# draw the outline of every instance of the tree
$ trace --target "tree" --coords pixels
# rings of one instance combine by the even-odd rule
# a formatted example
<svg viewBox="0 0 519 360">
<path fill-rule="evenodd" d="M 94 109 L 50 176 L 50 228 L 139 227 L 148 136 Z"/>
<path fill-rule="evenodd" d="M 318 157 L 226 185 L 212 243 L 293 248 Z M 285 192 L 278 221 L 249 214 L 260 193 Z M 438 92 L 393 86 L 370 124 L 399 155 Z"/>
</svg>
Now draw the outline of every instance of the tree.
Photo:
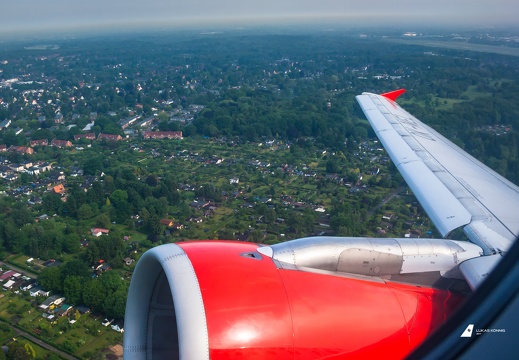
<svg viewBox="0 0 519 360">
<path fill-rule="evenodd" d="M 82 296 L 83 282 L 83 278 L 79 276 L 69 276 L 65 278 L 63 285 L 63 291 L 64 295 L 67 299 L 68 303 L 77 304 L 81 303 Z"/>
<path fill-rule="evenodd" d="M 150 174 L 146 179 L 146 181 L 145 181 L 147 185 L 153 187 L 157 186 L 158 183 L 156 178 L 155 176 Z"/>
<path fill-rule="evenodd" d="M 108 317 L 112 317 L 118 319 L 124 319 L 126 302 L 127 298 L 127 291 L 124 289 L 120 289 L 115 292 L 109 296 L 106 297 L 103 303 L 103 309 L 105 313 Z"/>
<path fill-rule="evenodd" d="M 85 175 L 95 175 L 97 171 L 101 170 L 102 168 L 102 161 L 100 157 L 89 157 L 83 165 L 83 168 Z"/>
<path fill-rule="evenodd" d="M 107 272 L 102 275 L 99 279 L 101 284 L 103 288 L 107 294 L 113 293 L 119 289 L 125 287 L 125 283 L 117 273 L 112 271 L 113 272 Z"/>
<path fill-rule="evenodd" d="M 42 197 L 44 211 L 45 211 L 51 214 L 58 213 L 59 213 L 61 207 L 63 203 L 61 200 L 61 197 L 57 194 L 51 193 L 47 193 Z"/>
<path fill-rule="evenodd" d="M 110 196 L 110 202 L 113 206 L 115 208 L 115 212 L 112 212 L 113 217 L 115 218 L 117 222 L 124 222 L 129 217 L 130 213 L 130 209 L 128 205 L 128 195 L 126 191 L 118 189 L 113 192 Z"/>
<path fill-rule="evenodd" d="M 42 270 L 38 277 L 38 281 L 43 288 L 49 290 L 57 291 L 58 292 L 62 291 L 62 278 L 61 269 L 58 267 L 50 267 Z"/>
<path fill-rule="evenodd" d="M 21 202 L 19 202 L 15 204 L 11 213 L 11 216 L 14 220 L 15 224 L 19 227 L 21 227 L 26 224 L 34 222 L 33 221 L 33 217 L 27 206 Z"/>
<path fill-rule="evenodd" d="M 128 205 L 127 200 L 128 202 L 128 194 L 126 191 L 122 190 L 115 190 L 110 196 L 110 203 L 117 208 L 121 208 L 126 206 Z"/>
<path fill-rule="evenodd" d="M 74 254 L 80 251 L 81 247 L 79 236 L 77 234 L 73 233 L 66 236 L 64 240 L 63 245 L 64 249 L 67 253 Z"/>
<path fill-rule="evenodd" d="M 83 278 L 87 278 L 90 276 L 91 270 L 84 261 L 77 259 L 66 262 L 62 267 L 61 272 L 63 277 L 78 276 Z"/>
<path fill-rule="evenodd" d="M 34 359 L 36 357 L 36 353 L 31 344 L 27 343 L 25 345 L 24 343 L 24 348 L 31 359 Z"/>
<path fill-rule="evenodd" d="M 9 360 L 31 360 L 35 358 L 36 354 L 34 350 L 30 344 L 26 343 L 25 344 L 17 341 L 14 341 L 8 344 L 8 352 L 6 358 Z"/>
<path fill-rule="evenodd" d="M 83 220 L 93 217 L 94 214 L 90 205 L 86 204 L 82 204 L 77 211 L 77 215 L 78 219 Z"/>
<path fill-rule="evenodd" d="M 108 214 L 104 213 L 103 213 L 99 215 L 96 220 L 96 225 L 102 228 L 108 228 L 110 225 L 110 218 Z"/>
<path fill-rule="evenodd" d="M 83 293 L 83 300 L 86 305 L 90 307 L 95 311 L 102 311 L 102 304 L 104 299 L 106 295 L 105 290 L 101 283 L 99 279 L 91 279 L 84 284 Z"/>
</svg>

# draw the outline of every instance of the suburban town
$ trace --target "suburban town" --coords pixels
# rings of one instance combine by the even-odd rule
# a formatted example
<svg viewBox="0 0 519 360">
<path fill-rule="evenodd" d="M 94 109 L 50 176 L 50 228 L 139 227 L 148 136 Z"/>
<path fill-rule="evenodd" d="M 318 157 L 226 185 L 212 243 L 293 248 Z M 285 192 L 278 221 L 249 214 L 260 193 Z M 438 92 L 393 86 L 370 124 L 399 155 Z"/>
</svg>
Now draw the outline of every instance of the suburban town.
<svg viewBox="0 0 519 360">
<path fill-rule="evenodd" d="M 410 89 L 400 103 L 512 181 L 519 180 L 517 141 L 519 105 L 519 89 L 515 83 L 518 58 L 475 52 L 463 57 L 454 49 L 425 49 L 405 42 L 425 39 L 416 33 L 355 33 L 346 35 L 234 35 L 144 36 L 140 38 L 58 40 L 47 45 L 33 42 L 3 43 L 0 52 L 0 281 L 4 290 L 0 295 L 0 344 L 13 346 L 13 338 L 23 338 L 39 359 L 114 359 L 122 357 L 125 306 L 130 279 L 141 254 L 156 245 L 197 240 L 232 240 L 271 244 L 304 237 L 329 235 L 413 238 L 428 238 L 440 236 L 388 157 L 356 103 L 355 96 L 365 91 L 381 92 L 402 87 Z M 508 42 L 511 37 L 492 37 L 449 33 L 440 35 L 446 43 L 468 38 L 482 43 Z M 481 110 L 479 98 L 493 105 Z M 397 55 L 385 57 L 385 50 Z"/>
</svg>

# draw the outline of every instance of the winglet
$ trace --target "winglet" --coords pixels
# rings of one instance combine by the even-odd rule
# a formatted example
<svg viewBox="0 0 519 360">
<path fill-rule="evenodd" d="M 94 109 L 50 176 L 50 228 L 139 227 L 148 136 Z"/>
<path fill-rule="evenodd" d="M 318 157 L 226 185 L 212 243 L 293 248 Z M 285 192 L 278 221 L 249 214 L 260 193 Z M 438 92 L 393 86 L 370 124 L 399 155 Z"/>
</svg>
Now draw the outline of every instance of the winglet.
<svg viewBox="0 0 519 360">
<path fill-rule="evenodd" d="M 382 94 L 381 95 L 393 101 L 397 101 L 395 100 L 404 93 L 407 91 L 404 89 L 399 89 L 394 91 L 393 91 Z"/>
</svg>

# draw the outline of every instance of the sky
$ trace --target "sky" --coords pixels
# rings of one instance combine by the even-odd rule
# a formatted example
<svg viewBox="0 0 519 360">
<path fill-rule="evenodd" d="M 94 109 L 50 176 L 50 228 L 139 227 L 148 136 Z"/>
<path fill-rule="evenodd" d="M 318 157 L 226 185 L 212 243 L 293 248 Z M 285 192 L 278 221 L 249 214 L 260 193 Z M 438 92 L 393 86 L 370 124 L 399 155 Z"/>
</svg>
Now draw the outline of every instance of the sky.
<svg viewBox="0 0 519 360">
<path fill-rule="evenodd" d="M 174 0 L 3 0 L 0 9 L 0 36 L 19 33 L 38 33 L 48 31 L 60 31 L 65 32 L 77 30 L 90 31 L 105 29 L 136 29 L 140 27 L 221 26 L 239 26 L 271 24 L 339 23 L 370 26 L 407 24 L 446 25 L 466 25 L 495 26 L 516 24 L 519 13 L 519 1 L 515 0 L 357 0 L 188 0 L 181 1 Z"/>
</svg>

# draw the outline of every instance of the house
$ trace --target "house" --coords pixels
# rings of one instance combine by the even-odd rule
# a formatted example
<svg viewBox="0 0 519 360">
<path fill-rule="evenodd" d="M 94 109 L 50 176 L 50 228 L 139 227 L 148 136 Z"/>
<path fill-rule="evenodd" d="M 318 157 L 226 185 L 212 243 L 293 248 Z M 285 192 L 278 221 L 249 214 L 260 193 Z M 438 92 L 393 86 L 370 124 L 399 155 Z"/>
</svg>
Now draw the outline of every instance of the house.
<svg viewBox="0 0 519 360">
<path fill-rule="evenodd" d="M 8 290 L 12 288 L 12 287 L 15 283 L 15 281 L 13 280 L 8 280 L 4 285 L 3 283 L 3 288 L 4 290 Z"/>
<path fill-rule="evenodd" d="M 107 263 L 103 263 L 101 266 L 96 269 L 96 270 L 101 272 L 105 272 L 112 269 L 112 266 L 111 265 Z"/>
<path fill-rule="evenodd" d="M 68 314 L 72 311 L 73 307 L 72 305 L 66 304 L 62 304 L 59 308 L 55 310 L 56 315 L 60 317 L 61 317 Z"/>
<path fill-rule="evenodd" d="M 7 280 L 12 277 L 18 277 L 21 275 L 12 270 L 9 270 L 7 271 L 1 275 L 0 276 L 0 282 L 5 282 L 3 281 Z"/>
<path fill-rule="evenodd" d="M 0 152 L 6 152 L 7 150 L 7 146 L 5 144 L 1 144 L 0 147 Z"/>
<path fill-rule="evenodd" d="M 25 171 L 29 174 L 32 175 L 38 175 L 40 172 L 40 168 L 37 166 L 33 166 L 29 168 Z"/>
<path fill-rule="evenodd" d="M 92 123 L 88 123 L 82 130 L 83 131 L 91 131 L 92 128 L 95 124 L 95 122 L 90 122 Z"/>
<path fill-rule="evenodd" d="M 54 259 L 52 259 L 45 261 L 43 264 L 43 266 L 48 267 L 53 267 L 60 266 L 62 264 L 61 261 L 58 261 Z"/>
<path fill-rule="evenodd" d="M 95 140 L 96 138 L 95 133 L 87 133 L 85 134 L 80 134 L 74 135 L 74 140 L 77 141 L 81 140 L 82 139 L 91 140 Z"/>
<path fill-rule="evenodd" d="M 135 116 L 133 117 L 132 117 L 125 119 L 119 121 L 119 124 L 123 130 L 125 129 L 140 118 L 140 116 Z"/>
<path fill-rule="evenodd" d="M 67 140 L 61 140 L 55 139 L 51 141 L 51 146 L 54 146 L 59 148 L 72 147 L 73 145 L 71 141 Z"/>
<path fill-rule="evenodd" d="M 9 168 L 14 171 L 19 172 L 20 172 L 24 170 L 24 166 L 21 164 L 14 163 L 10 165 L 9 164 Z"/>
<path fill-rule="evenodd" d="M 380 172 L 380 168 L 376 167 L 372 169 L 368 172 L 372 175 L 378 175 Z"/>
<path fill-rule="evenodd" d="M 120 333 L 124 333 L 124 329 L 122 323 L 116 323 L 111 325 L 112 330 L 116 331 Z"/>
<path fill-rule="evenodd" d="M 161 131 L 157 132 L 144 132 L 144 139 L 182 139 L 182 132 L 180 131 Z"/>
<path fill-rule="evenodd" d="M 76 310 L 82 315 L 90 313 L 91 310 L 85 305 L 78 305 L 80 306 L 76 306 Z"/>
<path fill-rule="evenodd" d="M 22 291 L 26 291 L 31 289 L 37 286 L 37 279 L 31 279 L 27 280 L 22 283 L 21 282 L 20 288 Z"/>
<path fill-rule="evenodd" d="M 104 272 L 112 269 L 112 266 L 101 259 L 96 263 L 94 267 L 95 271 Z"/>
<path fill-rule="evenodd" d="M 34 140 L 30 141 L 30 145 L 31 147 L 40 146 L 48 146 L 48 139 L 41 139 L 37 140 Z"/>
<path fill-rule="evenodd" d="M 127 257 L 126 256 L 123 260 L 127 266 L 130 266 L 135 260 L 131 258 Z"/>
<path fill-rule="evenodd" d="M 11 121 L 10 119 L 6 119 L 1 122 L 0 123 L 0 130 L 4 130 L 2 129 L 9 127 L 11 125 Z"/>
<path fill-rule="evenodd" d="M 56 194 L 62 195 L 66 193 L 66 190 L 63 184 L 58 184 L 52 188 L 52 191 Z"/>
<path fill-rule="evenodd" d="M 50 308 L 52 306 L 59 306 L 64 302 L 66 298 L 60 295 L 58 295 L 56 294 L 49 297 L 38 307 L 44 310 L 46 310 Z"/>
<path fill-rule="evenodd" d="M 174 230 L 180 230 L 185 228 L 185 227 L 183 224 L 179 224 L 177 223 L 173 225 L 172 228 Z"/>
<path fill-rule="evenodd" d="M 39 165 L 40 171 L 40 172 L 44 172 L 48 171 L 52 169 L 52 164 L 49 163 L 49 162 L 45 162 Z"/>
<path fill-rule="evenodd" d="M 230 179 L 229 182 L 231 184 L 238 184 L 239 182 L 239 178 L 235 177 L 234 177 Z"/>
<path fill-rule="evenodd" d="M 47 214 L 42 214 L 44 215 L 41 215 L 37 217 L 38 221 L 46 220 L 50 218 L 49 217 Z"/>
<path fill-rule="evenodd" d="M 57 112 L 54 118 L 54 123 L 56 124 L 60 124 L 64 122 L 64 118 L 62 114 L 58 112 L 58 114 Z"/>
<path fill-rule="evenodd" d="M 387 220 L 391 220 L 393 218 L 394 214 L 388 213 L 384 214 L 382 217 L 382 219 Z"/>
<path fill-rule="evenodd" d="M 106 234 L 105 235 L 109 233 L 109 231 L 108 229 L 100 228 L 91 228 L 91 234 L 96 237 L 98 237 L 104 234 Z"/>
<path fill-rule="evenodd" d="M 32 147 L 20 146 L 15 146 L 13 145 L 9 147 L 8 151 L 10 152 L 14 152 L 24 154 L 32 154 L 34 153 L 34 149 L 30 148 Z"/>
<path fill-rule="evenodd" d="M 105 318 L 103 322 L 102 321 L 102 325 L 106 327 L 111 324 L 114 320 L 115 319 L 109 320 Z"/>
<path fill-rule="evenodd" d="M 54 321 L 55 317 L 55 316 L 56 315 L 52 314 L 43 313 L 42 316 L 44 318 L 50 321 L 50 322 Z"/>
<path fill-rule="evenodd" d="M 33 297 L 38 296 L 49 296 L 50 292 L 50 291 L 43 290 L 40 286 L 35 286 L 29 290 L 29 295 Z"/>
<path fill-rule="evenodd" d="M 118 141 L 122 140 L 122 139 L 121 135 L 113 134 L 104 134 L 100 133 L 97 138 L 98 140 L 113 141 Z"/>
<path fill-rule="evenodd" d="M 31 205 L 42 204 L 42 202 L 43 202 L 41 198 L 37 196 L 31 196 L 27 202 Z"/>
<path fill-rule="evenodd" d="M 160 223 L 163 225 L 167 227 L 170 227 L 174 225 L 174 221 L 170 219 L 162 219 L 161 218 Z"/>
</svg>

